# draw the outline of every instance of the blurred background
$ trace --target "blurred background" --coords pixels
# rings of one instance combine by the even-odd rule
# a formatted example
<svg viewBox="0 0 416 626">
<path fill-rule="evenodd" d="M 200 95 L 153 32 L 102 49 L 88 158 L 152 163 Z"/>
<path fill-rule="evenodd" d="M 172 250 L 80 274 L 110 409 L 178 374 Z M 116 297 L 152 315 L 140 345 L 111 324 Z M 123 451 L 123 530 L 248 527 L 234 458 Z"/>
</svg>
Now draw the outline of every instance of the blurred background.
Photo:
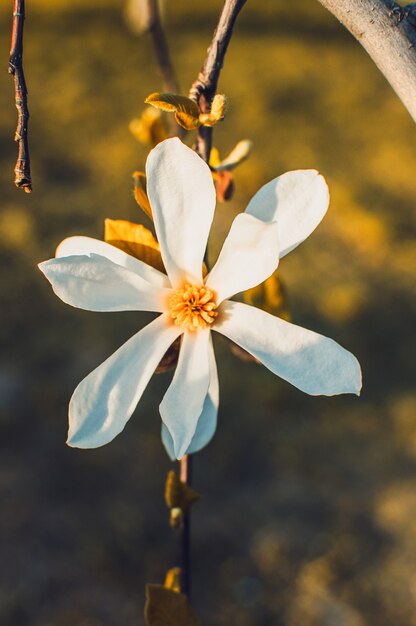
<svg viewBox="0 0 416 626">
<path fill-rule="evenodd" d="M 215 128 L 215 143 L 224 156 L 242 137 L 254 140 L 253 156 L 235 172 L 236 192 L 232 202 L 219 205 L 210 253 L 213 260 L 233 218 L 262 184 L 286 170 L 315 167 L 327 177 L 332 196 L 330 212 L 311 238 L 281 262 L 280 274 L 286 286 L 292 321 L 334 338 L 357 355 L 363 367 L 364 385 L 362 397 L 311 398 L 259 367 L 236 359 L 222 339 L 215 337 L 221 392 L 219 427 L 214 440 L 195 460 L 194 485 L 204 496 L 193 512 L 193 600 L 205 626 L 416 626 L 416 446 L 415 335 L 416 127 L 379 71 L 358 44 L 317 2 L 249 1 L 239 19 L 219 85 L 231 104 L 225 123 Z M 30 196 L 13 187 L 15 109 L 12 79 L 7 74 L 12 2 L 0 6 L 0 276 L 1 280 L 0 431 L 0 623 L 5 626 L 142 626 L 145 582 L 163 582 L 166 569 L 174 565 L 177 548 L 163 500 L 164 479 L 170 463 L 161 444 L 158 405 L 172 375 L 154 376 L 126 430 L 111 445 L 90 452 L 66 448 L 67 402 L 77 383 L 150 318 L 129 313 L 101 314 L 74 310 L 57 300 L 35 263 L 53 256 L 57 243 L 72 233 L 102 238 L 104 217 L 146 222 L 132 195 L 131 171 L 143 168 L 147 151 L 129 132 L 129 121 L 141 113 L 145 96 L 162 88 L 149 37 L 135 35 L 124 21 L 122 0 L 34 0 L 28 3 L 25 31 L 25 70 L 29 88 L 30 136 L 34 190 Z M 165 24 L 184 94 L 201 66 L 222 1 L 191 3 L 179 0 L 167 7 Z"/>
</svg>

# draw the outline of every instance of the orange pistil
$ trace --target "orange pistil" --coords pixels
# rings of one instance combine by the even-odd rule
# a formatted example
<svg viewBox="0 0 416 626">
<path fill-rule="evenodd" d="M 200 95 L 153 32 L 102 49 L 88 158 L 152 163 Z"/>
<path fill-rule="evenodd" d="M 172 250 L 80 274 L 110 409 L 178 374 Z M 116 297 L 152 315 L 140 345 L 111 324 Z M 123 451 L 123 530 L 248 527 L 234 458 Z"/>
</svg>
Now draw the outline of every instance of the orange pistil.
<svg viewBox="0 0 416 626">
<path fill-rule="evenodd" d="M 183 288 L 176 291 L 169 299 L 169 309 L 171 317 L 175 320 L 175 324 L 191 331 L 195 331 L 199 329 L 204 329 L 214 322 L 215 317 L 218 316 L 215 292 L 204 286 L 198 286 L 189 284 L 185 284 Z"/>
</svg>

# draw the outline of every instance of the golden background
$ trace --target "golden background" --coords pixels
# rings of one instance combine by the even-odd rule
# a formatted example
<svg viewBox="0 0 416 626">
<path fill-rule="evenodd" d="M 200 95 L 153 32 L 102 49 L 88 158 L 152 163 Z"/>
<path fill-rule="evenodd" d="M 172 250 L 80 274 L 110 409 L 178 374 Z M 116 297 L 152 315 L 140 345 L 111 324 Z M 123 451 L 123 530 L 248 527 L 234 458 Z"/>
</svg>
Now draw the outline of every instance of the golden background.
<svg viewBox="0 0 416 626">
<path fill-rule="evenodd" d="M 254 141 L 254 155 L 236 171 L 236 193 L 232 203 L 219 204 L 210 254 L 214 258 L 232 220 L 262 184 L 286 170 L 311 167 L 321 170 L 329 184 L 332 198 L 329 213 L 311 238 L 282 261 L 279 272 L 286 286 L 293 321 L 338 340 L 361 360 L 364 382 L 362 397 L 311 398 L 256 365 L 238 361 L 221 339 L 215 343 L 219 366 L 221 402 L 218 431 L 214 440 L 195 460 L 195 485 L 204 496 L 193 512 L 194 602 L 205 626 L 416 626 L 416 423 L 415 360 L 416 210 L 416 129 L 410 117 L 361 46 L 316 1 L 250 0 L 239 17 L 218 90 L 228 95 L 230 106 L 226 121 L 214 129 L 215 143 L 224 155 L 243 137 Z M 29 89 L 30 135 L 34 189 L 31 197 L 13 188 L 15 113 L 12 80 L 6 75 L 12 6 L 0 6 L 0 194 L 1 355 L 0 360 L 0 623 L 9 626 L 142 626 L 145 582 L 162 582 L 165 570 L 175 562 L 176 549 L 163 501 L 163 481 L 170 464 L 160 441 L 158 404 L 171 376 L 154 377 L 127 428 L 112 444 L 93 452 L 66 449 L 67 402 L 76 384 L 149 318 L 128 313 L 102 315 L 69 308 L 54 296 L 35 264 L 53 255 L 58 242 L 72 233 L 101 237 L 104 217 L 146 222 L 132 196 L 131 171 L 143 168 L 147 151 L 128 132 L 129 121 L 141 112 L 145 96 L 162 88 L 149 38 L 132 34 L 123 17 L 121 0 L 33 0 L 28 3 L 25 30 L 25 70 Z M 222 2 L 167 2 L 166 25 L 175 63 L 185 94 L 200 69 Z"/>
</svg>

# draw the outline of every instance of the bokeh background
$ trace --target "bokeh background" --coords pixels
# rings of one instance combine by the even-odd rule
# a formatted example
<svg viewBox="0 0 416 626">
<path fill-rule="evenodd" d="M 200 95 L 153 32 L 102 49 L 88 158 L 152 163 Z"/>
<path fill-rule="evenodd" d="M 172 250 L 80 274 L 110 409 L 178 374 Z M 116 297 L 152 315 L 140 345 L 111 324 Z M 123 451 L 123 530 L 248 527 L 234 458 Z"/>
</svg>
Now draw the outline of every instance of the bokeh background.
<svg viewBox="0 0 416 626">
<path fill-rule="evenodd" d="M 194 483 L 204 498 L 193 510 L 194 602 L 205 626 L 415 626 L 416 620 L 416 450 L 415 333 L 416 129 L 411 119 L 365 52 L 316 1 L 248 1 L 236 28 L 219 86 L 231 102 L 228 117 L 215 131 L 215 142 L 224 155 L 242 137 L 254 140 L 253 157 L 236 171 L 236 193 L 232 202 L 218 207 L 210 253 L 214 258 L 232 220 L 262 183 L 289 169 L 316 167 L 327 177 L 332 195 L 330 212 L 312 237 L 281 262 L 280 273 L 286 286 L 293 321 L 333 337 L 357 355 L 363 367 L 364 389 L 361 397 L 309 398 L 257 365 L 238 361 L 221 339 L 215 342 L 221 385 L 220 423 L 214 440 L 195 460 Z M 129 121 L 141 112 L 145 95 L 162 87 L 148 36 L 136 37 L 124 22 L 122 0 L 33 0 L 28 3 L 25 36 L 25 65 L 30 94 L 30 134 L 34 187 L 31 197 L 13 187 L 15 113 L 12 80 L 6 75 L 10 30 L 11 1 L 0 6 L 0 275 L 1 292 L 0 419 L 0 623 L 5 626 L 143 626 L 144 583 L 163 582 L 165 570 L 175 564 L 177 548 L 162 497 L 166 472 L 171 466 L 160 441 L 159 402 L 171 375 L 154 377 L 126 430 L 110 445 L 91 452 L 66 448 L 67 402 L 76 384 L 148 319 L 134 314 L 96 314 L 68 308 L 54 296 L 35 264 L 52 256 L 57 243 L 71 233 L 102 237 L 104 217 L 147 222 L 132 198 L 131 171 L 143 168 L 147 150 L 128 133 Z M 173 55 L 184 93 L 197 75 L 222 1 L 192 3 L 178 0 L 167 8 L 166 21 Z"/>
</svg>

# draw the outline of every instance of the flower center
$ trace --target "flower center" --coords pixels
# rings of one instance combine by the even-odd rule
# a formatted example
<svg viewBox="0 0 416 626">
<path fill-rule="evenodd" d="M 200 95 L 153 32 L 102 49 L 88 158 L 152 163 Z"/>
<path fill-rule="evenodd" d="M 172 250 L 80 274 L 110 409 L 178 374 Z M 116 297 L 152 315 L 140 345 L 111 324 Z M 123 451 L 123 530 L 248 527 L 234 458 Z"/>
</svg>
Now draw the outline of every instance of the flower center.
<svg viewBox="0 0 416 626">
<path fill-rule="evenodd" d="M 215 292 L 204 286 L 198 286 L 189 284 L 185 284 L 183 288 L 177 290 L 169 299 L 169 310 L 171 317 L 175 320 L 175 324 L 191 331 L 205 328 L 214 322 L 215 317 L 218 316 Z"/>
</svg>

